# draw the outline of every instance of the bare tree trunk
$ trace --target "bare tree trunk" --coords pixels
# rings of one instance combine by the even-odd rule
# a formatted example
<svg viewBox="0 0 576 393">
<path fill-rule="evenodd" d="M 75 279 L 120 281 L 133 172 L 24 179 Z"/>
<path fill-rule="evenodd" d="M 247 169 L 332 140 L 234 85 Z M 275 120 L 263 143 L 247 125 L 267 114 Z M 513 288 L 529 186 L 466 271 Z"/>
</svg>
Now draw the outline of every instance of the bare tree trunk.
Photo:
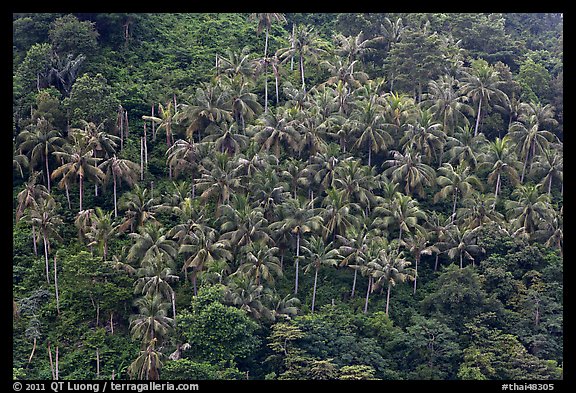
<svg viewBox="0 0 576 393">
<path fill-rule="evenodd" d="M 57 277 L 57 268 L 56 255 L 54 255 L 54 276 L 55 290 L 55 294 L 57 309 L 57 314 L 60 315 L 59 300 L 58 282 Z"/>
<path fill-rule="evenodd" d="M 49 278 L 49 274 L 48 255 L 48 250 L 46 234 L 44 230 L 42 231 L 44 247 L 45 260 L 46 276 L 48 284 L 50 284 Z"/>
<path fill-rule="evenodd" d="M 419 261 L 419 257 L 415 258 L 415 274 L 413 290 L 413 294 L 415 295 L 417 286 L 418 268 Z"/>
<path fill-rule="evenodd" d="M 157 140 L 156 139 L 155 127 L 155 123 L 156 122 L 152 121 L 152 129 L 153 141 Z M 155 115 L 155 111 L 154 104 L 152 104 L 151 111 L 151 116 L 154 117 Z"/>
<path fill-rule="evenodd" d="M 56 380 L 60 379 L 59 378 L 59 348 L 60 347 L 56 346 L 55 351 L 55 372 Z"/>
<path fill-rule="evenodd" d="M 295 28 L 295 24 L 293 24 L 292 31 L 291 49 L 293 50 L 294 48 L 294 44 Z M 293 71 L 294 67 L 293 69 L 294 62 L 294 58 L 293 53 L 291 57 L 290 70 Z"/>
<path fill-rule="evenodd" d="M 372 278 L 371 276 L 367 277 L 369 278 L 368 286 L 365 299 L 364 311 L 362 311 L 366 314 L 367 313 L 369 296 L 371 290 L 372 282 Z"/>
<path fill-rule="evenodd" d="M 34 255 L 37 256 L 37 244 L 35 230 L 35 226 L 36 225 L 32 224 L 32 228 L 33 244 Z"/>
<path fill-rule="evenodd" d="M 314 284 L 313 288 L 313 292 L 312 305 L 311 312 L 314 313 L 315 303 L 316 292 L 317 286 L 317 280 L 319 268 L 316 268 L 315 271 Z"/>
<path fill-rule="evenodd" d="M 176 314 L 175 297 L 174 291 L 175 290 L 171 289 L 171 295 L 172 305 L 173 317 L 175 323 L 176 321 Z"/>
<path fill-rule="evenodd" d="M 390 282 L 388 285 L 387 292 L 386 302 L 386 306 L 385 313 L 387 317 L 388 315 L 389 305 L 389 301 L 390 297 L 391 287 Z"/>
<path fill-rule="evenodd" d="M 29 357 L 28 363 L 29 365 L 31 361 L 35 352 L 36 347 L 37 343 L 37 341 L 36 337 L 34 337 L 33 342 L 33 347 L 31 353 Z"/>
<path fill-rule="evenodd" d="M 480 99 L 478 107 L 478 112 L 475 127 L 474 136 L 478 136 L 477 135 L 479 124 L 481 113 L 482 97 L 480 97 Z"/>
<path fill-rule="evenodd" d="M 127 139 L 129 135 L 129 126 L 128 115 L 128 111 L 126 110 L 124 111 L 125 119 L 125 133 Z"/>
<path fill-rule="evenodd" d="M 117 174 L 113 173 L 113 189 L 114 207 L 114 211 L 115 217 L 116 219 L 118 215 L 117 210 L 117 190 L 116 179 L 116 175 Z"/>
<path fill-rule="evenodd" d="M 82 211 L 83 192 L 83 176 L 80 176 L 79 179 L 79 211 Z"/>
<path fill-rule="evenodd" d="M 357 275 L 357 271 L 358 270 L 354 269 L 354 275 L 352 289 L 351 294 L 351 298 L 353 298 L 355 294 L 355 290 Z"/>
<path fill-rule="evenodd" d="M 47 183 L 47 187 L 49 193 L 51 190 L 50 174 L 48 160 L 48 156 L 47 151 L 44 152 L 45 160 L 46 173 Z"/>
<path fill-rule="evenodd" d="M 99 352 L 99 348 L 96 348 L 96 366 L 97 368 L 96 373 L 96 377 L 99 378 L 100 374 L 100 361 Z"/>
<path fill-rule="evenodd" d="M 113 336 L 114 332 L 113 315 L 113 311 L 111 311 L 110 316 L 110 323 L 111 333 Z"/>
<path fill-rule="evenodd" d="M 297 236 L 297 248 L 296 252 L 295 271 L 295 289 L 294 294 L 297 294 L 298 288 L 299 268 L 299 262 L 300 242 L 300 233 L 298 233 Z"/>
<path fill-rule="evenodd" d="M 143 172 L 144 174 L 143 165 L 143 154 L 144 156 L 143 149 L 143 138 L 140 138 L 140 179 L 142 182 L 143 178 Z"/>
<path fill-rule="evenodd" d="M 50 346 L 50 342 L 48 342 L 48 350 L 50 365 L 52 375 L 52 379 L 55 380 L 57 379 L 56 373 L 55 373 L 53 361 L 52 354 Z"/>
</svg>

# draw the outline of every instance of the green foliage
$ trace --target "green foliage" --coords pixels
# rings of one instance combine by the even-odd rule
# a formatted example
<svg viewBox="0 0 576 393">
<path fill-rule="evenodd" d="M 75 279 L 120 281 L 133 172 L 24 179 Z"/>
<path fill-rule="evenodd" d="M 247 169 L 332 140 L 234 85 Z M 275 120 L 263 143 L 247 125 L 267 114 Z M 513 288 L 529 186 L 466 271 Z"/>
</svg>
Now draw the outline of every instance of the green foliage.
<svg viewBox="0 0 576 393">
<path fill-rule="evenodd" d="M 239 380 L 245 377 L 238 369 L 231 367 L 227 367 L 223 364 L 225 363 L 215 364 L 208 362 L 199 362 L 186 359 L 180 359 L 167 362 L 162 369 L 162 374 L 161 376 L 163 380 Z"/>
<path fill-rule="evenodd" d="M 75 56 L 79 54 L 90 55 L 96 51 L 97 47 L 97 43 L 98 33 L 93 23 L 89 21 L 80 21 L 75 15 L 69 14 L 55 20 L 51 25 L 48 34 L 53 47 L 55 51 L 58 55 L 63 57 L 70 54 Z"/>
<path fill-rule="evenodd" d="M 257 328 L 257 324 L 248 318 L 244 311 L 221 304 L 222 288 L 217 286 L 212 287 L 204 287 L 199 290 L 198 296 L 193 299 L 191 312 L 184 311 L 177 316 L 177 325 L 184 341 L 190 344 L 193 350 L 184 353 L 185 358 L 201 362 L 224 362 L 232 364 L 249 356 L 259 344 L 258 339 L 254 334 Z"/>
</svg>

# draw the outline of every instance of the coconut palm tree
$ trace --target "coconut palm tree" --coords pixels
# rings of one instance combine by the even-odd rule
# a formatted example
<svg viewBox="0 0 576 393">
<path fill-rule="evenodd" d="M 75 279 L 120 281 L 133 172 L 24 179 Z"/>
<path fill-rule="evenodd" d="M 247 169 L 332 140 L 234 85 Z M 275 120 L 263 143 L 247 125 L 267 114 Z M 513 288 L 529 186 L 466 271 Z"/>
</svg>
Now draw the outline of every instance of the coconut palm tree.
<svg viewBox="0 0 576 393">
<path fill-rule="evenodd" d="M 302 249 L 307 255 L 303 258 L 309 260 L 308 264 L 304 268 L 304 273 L 307 273 L 313 269 L 314 271 L 314 283 L 311 310 L 312 314 L 314 312 L 315 306 L 317 283 L 318 275 L 320 268 L 324 266 L 329 267 L 336 267 L 339 259 L 339 250 L 333 246 L 333 242 L 325 243 L 322 237 L 313 235 L 309 240 L 305 239 L 303 243 Z"/>
<path fill-rule="evenodd" d="M 225 289 L 223 302 L 236 306 L 245 311 L 248 315 L 257 320 L 264 319 L 272 320 L 273 316 L 272 312 L 264 304 L 269 296 L 269 291 L 261 284 L 256 284 L 252 278 L 244 275 L 233 276 Z"/>
<path fill-rule="evenodd" d="M 166 138 L 167 146 L 170 147 L 174 141 L 173 142 L 172 128 L 177 119 L 176 112 L 176 107 L 175 109 L 174 104 L 171 100 L 164 106 L 161 104 L 158 105 L 158 116 L 153 116 L 143 115 L 141 119 L 151 121 L 157 125 L 156 131 L 163 129 L 166 134 Z"/>
<path fill-rule="evenodd" d="M 303 204 L 299 199 L 290 199 L 280 206 L 283 218 L 269 225 L 269 229 L 273 232 L 278 230 L 285 231 L 290 231 L 296 238 L 295 275 L 295 287 L 294 294 L 297 294 L 298 288 L 299 266 L 301 245 L 301 241 L 304 235 L 313 231 L 318 231 L 321 227 L 323 221 L 321 216 L 317 215 L 318 209 L 310 209 Z"/>
<path fill-rule="evenodd" d="M 366 256 L 368 245 L 372 235 L 365 224 L 354 226 L 349 228 L 345 236 L 336 235 L 337 240 L 341 245 L 339 248 L 339 254 L 341 255 L 342 259 L 339 266 L 346 266 L 350 267 L 355 266 L 364 266 L 367 261 L 367 256 Z M 354 274 L 352 288 L 350 297 L 353 298 L 355 294 L 357 275 L 359 269 L 353 268 Z M 363 212 L 363 222 L 367 222 L 368 218 Z"/>
<path fill-rule="evenodd" d="M 152 340 L 160 341 L 167 336 L 170 331 L 173 327 L 174 319 L 167 317 L 167 310 L 170 304 L 164 301 L 160 293 L 146 294 L 146 295 L 137 299 L 134 303 L 139 311 L 130 317 L 130 330 L 133 338 L 139 340 L 143 343 L 148 343 Z"/>
<path fill-rule="evenodd" d="M 161 253 L 155 258 L 147 260 L 136 271 L 138 278 L 135 283 L 134 294 L 149 295 L 159 294 L 166 300 L 171 300 L 172 306 L 172 318 L 176 318 L 174 291 L 170 284 L 179 280 L 178 276 L 174 274 L 174 264 Z"/>
<path fill-rule="evenodd" d="M 177 255 L 177 248 L 175 242 L 167 237 L 166 229 L 159 224 L 154 222 L 145 224 L 139 228 L 137 233 L 128 234 L 133 242 L 130 248 L 126 259 L 128 263 L 137 263 L 142 265 L 157 258 L 161 255 L 169 262 L 175 260 Z"/>
<path fill-rule="evenodd" d="M 480 153 L 485 147 L 487 141 L 483 134 L 475 136 L 473 134 L 472 128 L 466 125 L 463 127 L 458 126 L 454 137 L 448 137 L 447 140 L 448 156 L 450 157 L 448 161 L 456 164 L 465 163 L 474 169 L 478 166 L 478 157 Z"/>
<path fill-rule="evenodd" d="M 241 132 L 245 132 L 245 125 L 247 120 L 250 121 L 260 114 L 263 110 L 261 105 L 258 103 L 256 94 L 250 92 L 251 86 L 248 82 L 242 80 L 239 76 L 232 78 L 228 78 L 224 77 L 222 80 L 224 89 L 226 87 L 229 104 L 226 106 L 231 108 L 231 114 L 238 127 Z"/>
<path fill-rule="evenodd" d="M 213 148 L 223 154 L 227 154 L 232 156 L 243 150 L 247 145 L 248 141 L 248 137 L 240 133 L 236 124 L 230 124 L 223 122 L 216 126 L 211 127 L 212 133 L 203 138 L 202 143 L 209 143 L 213 145 Z"/>
<path fill-rule="evenodd" d="M 349 267 L 355 270 L 360 271 L 363 276 L 368 277 L 368 283 L 363 312 L 367 314 L 370 293 L 373 292 L 374 275 L 379 266 L 380 251 L 389 246 L 387 239 L 379 237 L 372 237 L 367 241 L 367 246 L 364 252 L 364 258 L 359 259 L 357 264 L 348 265 Z"/>
<path fill-rule="evenodd" d="M 500 223 L 504 221 L 504 216 L 499 212 L 494 209 L 495 203 L 495 198 L 492 194 L 472 193 L 470 196 L 463 198 L 462 202 L 463 208 L 458 209 L 457 216 L 458 222 L 463 222 L 466 227 L 472 229 L 477 227 L 481 227 L 486 224 L 491 222 Z"/>
<path fill-rule="evenodd" d="M 293 58 L 294 54 L 299 56 L 299 66 L 302 84 L 302 88 L 305 92 L 306 90 L 304 67 L 305 60 L 312 61 L 317 60 L 319 56 L 325 52 L 324 45 L 319 36 L 314 30 L 314 26 L 302 25 L 297 25 L 295 28 L 294 35 L 290 38 L 291 46 L 287 48 L 281 48 L 276 53 L 277 56 L 285 61 L 289 58 Z"/>
<path fill-rule="evenodd" d="M 442 167 L 438 169 L 439 175 L 436 181 L 441 188 L 434 196 L 434 202 L 436 203 L 440 198 L 444 199 L 451 195 L 453 201 L 452 218 L 452 222 L 454 221 L 456 214 L 456 207 L 459 196 L 465 197 L 472 192 L 475 188 L 482 192 L 483 184 L 475 175 L 471 174 L 471 167 L 461 164 L 455 168 L 449 163 L 444 163 Z"/>
<path fill-rule="evenodd" d="M 49 193 L 51 189 L 51 174 L 49 164 L 49 158 L 52 153 L 59 150 L 66 145 L 66 141 L 58 130 L 53 130 L 47 120 L 42 117 L 37 119 L 36 124 L 32 124 L 29 128 L 19 133 L 16 139 L 18 149 L 22 154 L 27 156 L 31 169 L 33 170 L 40 166 L 45 180 Z"/>
<path fill-rule="evenodd" d="M 113 185 L 114 207 L 114 216 L 118 217 L 117 198 L 117 188 L 121 185 L 123 180 L 130 188 L 137 183 L 140 170 L 139 165 L 127 159 L 119 158 L 114 155 L 101 163 L 99 167 L 105 175 L 104 180 L 104 185 L 109 184 L 111 179 Z"/>
<path fill-rule="evenodd" d="M 194 295 L 197 296 L 197 290 L 196 281 L 199 273 L 210 264 L 217 260 L 232 260 L 232 254 L 228 249 L 229 245 L 227 241 L 223 240 L 217 240 L 217 231 L 206 225 L 198 225 L 193 232 L 188 235 L 181 240 L 178 253 L 183 255 L 185 259 L 182 269 L 187 277 L 189 268 L 193 269 L 191 276 L 191 280 L 194 288 Z"/>
<path fill-rule="evenodd" d="M 176 178 L 183 173 L 196 173 L 200 157 L 199 145 L 194 142 L 193 138 L 189 137 L 188 139 L 179 139 L 166 151 L 167 159 L 167 163 L 170 168 L 173 168 L 173 173 Z M 193 192 L 196 184 L 192 183 Z"/>
<path fill-rule="evenodd" d="M 547 187 L 547 191 L 548 195 L 551 195 L 552 184 L 554 180 L 558 180 L 561 186 L 561 190 L 563 190 L 563 150 L 553 148 L 544 150 L 539 160 L 534 163 L 533 168 L 533 174 L 536 179 L 541 178 L 540 183 L 543 187 Z"/>
<path fill-rule="evenodd" d="M 101 254 L 104 262 L 108 259 L 108 247 L 111 239 L 118 234 L 119 225 L 114 222 L 112 218 L 112 212 L 106 212 L 100 207 L 96 207 L 91 216 L 91 225 L 87 231 L 86 236 L 90 242 L 88 246 L 97 246 Z"/>
<path fill-rule="evenodd" d="M 443 149 L 446 141 L 445 134 L 440 128 L 441 124 L 435 121 L 430 110 L 424 110 L 417 110 L 412 122 L 406 124 L 407 128 L 403 136 L 400 140 L 404 150 L 409 149 L 416 151 L 421 152 L 426 160 L 426 163 L 431 164 L 433 158 L 441 165 Z"/>
<path fill-rule="evenodd" d="M 376 153 L 387 150 L 389 146 L 393 143 L 393 138 L 387 130 L 388 126 L 383 116 L 381 115 L 382 107 L 378 102 L 376 96 L 373 96 L 368 99 L 357 102 L 356 106 L 351 115 L 354 129 L 356 130 L 357 138 L 354 147 L 359 148 L 366 145 L 368 156 L 368 166 L 371 166 L 372 152 Z"/>
<path fill-rule="evenodd" d="M 468 71 L 463 71 L 464 75 L 463 83 L 461 86 L 461 92 L 478 104 L 476 115 L 476 121 L 474 131 L 474 137 L 478 132 L 483 105 L 488 105 L 495 99 L 499 102 L 505 102 L 509 100 L 505 93 L 500 88 L 504 82 L 500 80 L 499 73 L 485 61 L 477 61 Z"/>
<path fill-rule="evenodd" d="M 563 255 L 563 206 L 558 210 L 554 210 L 551 215 L 551 216 L 546 222 L 543 228 L 536 231 L 535 234 L 540 236 L 546 240 L 544 244 L 548 247 L 554 247 L 558 248 L 561 258 Z"/>
<path fill-rule="evenodd" d="M 140 355 L 132 362 L 128 368 L 128 373 L 132 378 L 142 380 L 160 380 L 159 371 L 162 366 L 162 360 L 163 354 L 155 349 L 157 338 L 152 339 L 144 350 L 140 351 Z"/>
<path fill-rule="evenodd" d="M 373 292 L 386 285 L 387 289 L 385 313 L 387 317 L 389 313 L 390 296 L 391 290 L 397 283 L 401 283 L 407 280 L 415 280 L 415 275 L 414 270 L 409 267 L 412 264 L 404 258 L 403 251 L 398 250 L 398 246 L 393 243 L 383 248 L 378 252 L 378 258 L 367 263 L 367 267 L 372 269 L 373 284 L 370 290 Z"/>
<path fill-rule="evenodd" d="M 287 152 L 295 152 L 299 151 L 300 135 L 298 131 L 294 126 L 288 110 L 279 106 L 274 113 L 272 110 L 257 119 L 255 124 L 251 130 L 253 138 L 261 147 L 261 151 L 268 151 L 271 149 L 277 158 L 280 158 L 281 146 Z"/>
<path fill-rule="evenodd" d="M 465 96 L 458 94 L 459 84 L 460 82 L 450 75 L 443 75 L 437 80 L 433 80 L 429 82 L 428 91 L 426 98 L 423 102 L 426 105 L 430 104 L 430 109 L 434 115 L 435 119 L 442 123 L 442 130 L 448 135 L 453 136 L 457 126 L 469 124 L 467 116 L 473 116 L 474 110 L 466 102 Z"/>
<path fill-rule="evenodd" d="M 188 122 L 189 124 L 186 130 L 187 139 L 193 141 L 194 132 L 198 132 L 198 143 L 202 138 L 202 133 L 211 125 L 220 123 L 223 121 L 232 122 L 233 120 L 230 105 L 230 98 L 227 90 L 219 80 L 212 80 L 208 82 L 202 82 L 196 90 L 195 94 L 189 98 L 190 103 L 185 103 L 179 104 L 180 109 L 175 115 L 174 120 L 179 124 L 183 122 Z"/>
<path fill-rule="evenodd" d="M 66 162 L 52 172 L 51 179 L 62 178 L 58 184 L 60 188 L 63 188 L 77 179 L 79 184 L 79 211 L 83 211 L 83 189 L 84 179 L 93 181 L 97 184 L 103 182 L 105 175 L 97 164 L 101 159 L 94 157 L 94 152 L 87 137 L 79 132 L 73 132 L 68 135 L 73 140 L 66 150 L 52 153 Z"/>
<path fill-rule="evenodd" d="M 519 235 L 531 236 L 540 226 L 548 221 L 552 213 L 550 202 L 550 195 L 540 193 L 541 185 L 525 184 L 527 185 L 521 185 L 512 192 L 512 200 L 506 201 L 505 206 L 508 220 L 512 221 L 512 229 L 515 230 L 514 235 Z"/>
<path fill-rule="evenodd" d="M 348 227 L 355 225 L 357 220 L 355 213 L 360 212 L 361 210 L 359 205 L 351 202 L 345 197 L 345 193 L 334 188 L 326 189 L 326 196 L 322 202 L 322 207 L 320 211 L 323 221 L 323 235 L 325 239 L 331 238 L 333 242 L 336 238 L 336 235 L 344 235 Z"/>
<path fill-rule="evenodd" d="M 336 189 L 344 191 L 344 197 L 352 202 L 357 203 L 367 212 L 375 205 L 376 199 L 374 191 L 379 188 L 379 182 L 376 177 L 375 168 L 367 166 L 363 166 L 359 160 L 345 159 L 341 163 L 336 169 L 336 175 L 333 181 L 333 185 Z"/>
<path fill-rule="evenodd" d="M 525 174 L 530 171 L 534 157 L 547 149 L 551 143 L 558 142 L 558 138 L 548 130 L 542 129 L 540 124 L 536 115 L 532 115 L 528 118 L 521 116 L 518 121 L 513 123 L 510 127 L 509 132 L 510 137 L 516 144 L 516 148 L 518 155 L 524 162 L 520 182 L 523 183 Z"/>
<path fill-rule="evenodd" d="M 418 201 L 414 199 L 409 195 L 404 195 L 398 192 L 393 199 L 386 204 L 375 207 L 374 214 L 376 217 L 374 225 L 383 227 L 387 229 L 391 227 L 398 227 L 399 231 L 398 241 L 402 241 L 402 236 L 404 232 L 410 233 L 411 229 L 420 230 L 421 226 L 418 222 L 420 219 L 423 223 L 426 219 L 426 214 L 419 206 Z"/>
<path fill-rule="evenodd" d="M 32 225 L 38 228 L 43 240 L 46 272 L 46 278 L 48 283 L 50 285 L 48 256 L 50 248 L 50 239 L 53 238 L 58 240 L 62 240 L 58 232 L 63 221 L 59 214 L 56 212 L 57 208 L 57 203 L 51 195 L 48 196 L 39 200 L 28 208 L 28 213 L 24 216 L 26 221 L 30 221 Z"/>
<path fill-rule="evenodd" d="M 477 227 L 472 229 L 459 226 L 455 224 L 452 224 L 446 227 L 445 240 L 438 244 L 439 248 L 444 248 L 446 253 L 451 260 L 459 260 L 460 268 L 463 268 L 463 262 L 464 258 L 469 259 L 473 265 L 475 260 L 474 255 L 478 255 L 484 252 L 484 249 L 476 244 L 475 243 L 481 227 Z"/>
<path fill-rule="evenodd" d="M 501 139 L 497 137 L 494 141 L 488 143 L 486 152 L 480 155 L 482 161 L 478 168 L 483 170 L 486 166 L 491 169 L 487 179 L 489 184 L 495 184 L 494 199 L 494 203 L 493 207 L 494 209 L 501 189 L 501 180 L 505 175 L 513 185 L 517 185 L 519 182 L 519 176 L 516 168 L 517 162 L 515 155 L 509 147 L 510 137 L 507 135 Z"/>
<path fill-rule="evenodd" d="M 140 185 L 136 183 L 131 191 L 124 193 L 120 199 L 119 204 L 120 209 L 125 211 L 125 221 L 119 229 L 122 233 L 129 225 L 130 229 L 130 232 L 133 232 L 150 220 L 155 221 L 156 203 L 155 198 L 150 198 L 148 194 L 149 190 L 146 188 L 140 187 Z"/>
<path fill-rule="evenodd" d="M 213 157 L 207 157 L 201 161 L 202 166 L 200 170 L 201 174 L 201 178 L 195 179 L 196 187 L 202 192 L 200 196 L 201 200 L 205 202 L 210 198 L 216 197 L 216 215 L 219 216 L 221 212 L 221 206 L 229 203 L 230 197 L 241 184 L 240 179 L 237 175 L 238 169 L 233 160 L 226 154 L 217 152 Z"/>
<path fill-rule="evenodd" d="M 271 247 L 265 242 L 260 240 L 251 243 L 244 247 L 243 248 L 243 256 L 242 260 L 246 262 L 241 264 L 235 274 L 242 274 L 254 280 L 255 285 L 261 285 L 261 278 L 271 285 L 275 284 L 274 275 L 282 278 L 282 270 L 279 264 L 278 256 L 274 255 L 278 252 L 278 247 Z"/>
<path fill-rule="evenodd" d="M 404 191 L 406 195 L 411 195 L 414 191 L 420 196 L 424 196 L 424 186 L 432 186 L 436 180 L 436 174 L 433 168 L 422 162 L 421 154 L 408 149 L 404 153 L 394 150 L 391 151 L 392 159 L 387 160 L 382 164 L 385 168 L 384 175 L 391 176 L 391 180 L 400 184 L 404 184 Z"/>
<path fill-rule="evenodd" d="M 415 260 L 414 280 L 413 293 L 414 295 L 416 293 L 418 273 L 418 268 L 420 260 L 422 255 L 430 255 L 434 253 L 438 254 L 440 252 L 438 248 L 434 245 L 429 245 L 429 236 L 427 232 L 423 228 L 418 230 L 414 233 L 409 235 L 402 243 L 406 248 L 413 256 Z"/>
</svg>

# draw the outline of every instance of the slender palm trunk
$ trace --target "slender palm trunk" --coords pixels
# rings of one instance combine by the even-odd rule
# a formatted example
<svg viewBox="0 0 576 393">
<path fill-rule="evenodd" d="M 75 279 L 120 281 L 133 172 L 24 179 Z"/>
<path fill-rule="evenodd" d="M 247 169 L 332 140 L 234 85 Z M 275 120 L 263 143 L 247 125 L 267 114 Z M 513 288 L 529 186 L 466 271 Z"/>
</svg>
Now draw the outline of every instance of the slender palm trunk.
<svg viewBox="0 0 576 393">
<path fill-rule="evenodd" d="M 462 270 L 463 266 L 463 255 L 464 254 L 460 253 L 460 267 Z"/>
<path fill-rule="evenodd" d="M 401 243 L 402 237 L 403 229 L 401 225 L 400 224 L 399 231 L 399 238 L 398 238 Z"/>
<path fill-rule="evenodd" d="M 36 337 L 34 337 L 33 342 L 33 347 L 31 353 L 29 357 L 28 364 L 30 363 L 32 359 L 36 349 L 37 341 Z"/>
<path fill-rule="evenodd" d="M 479 101 L 477 117 L 475 127 L 474 136 L 478 136 L 477 135 L 479 124 L 481 113 L 482 97 L 480 97 L 480 101 Z"/>
<path fill-rule="evenodd" d="M 548 195 L 551 195 L 552 178 L 552 177 L 551 175 L 549 180 L 548 187 Z"/>
<path fill-rule="evenodd" d="M 439 253 L 436 253 L 435 260 L 434 271 L 437 271 L 439 257 Z"/>
<path fill-rule="evenodd" d="M 175 323 L 176 321 L 176 313 L 175 298 L 175 294 L 173 289 L 171 287 L 171 295 L 172 305 L 173 317 Z"/>
<path fill-rule="evenodd" d="M 295 271 L 295 289 L 294 294 L 297 294 L 298 288 L 299 269 L 300 241 L 300 233 L 298 233 L 297 236 L 297 247 L 296 252 Z"/>
<path fill-rule="evenodd" d="M 42 231 L 44 247 L 45 260 L 46 276 L 48 284 L 50 284 L 49 277 L 49 273 L 48 254 L 48 243 L 45 231 L 44 230 Z"/>
<path fill-rule="evenodd" d="M 52 375 L 52 379 L 55 380 L 57 379 L 56 376 L 55 370 L 54 369 L 52 353 L 50 346 L 50 342 L 48 342 L 47 346 L 49 357 L 51 371 Z"/>
<path fill-rule="evenodd" d="M 357 271 L 355 268 L 354 273 L 353 282 L 351 294 L 351 298 L 353 298 L 355 294 L 356 281 L 357 277 Z"/>
<path fill-rule="evenodd" d="M 390 295 L 391 290 L 391 286 L 392 285 L 388 284 L 387 292 L 386 303 L 386 307 L 385 312 L 386 316 L 388 316 Z"/>
<path fill-rule="evenodd" d="M 419 256 L 415 258 L 415 274 L 413 290 L 413 294 L 415 295 L 417 286 L 418 268 L 419 261 L 420 257 Z"/>
<path fill-rule="evenodd" d="M 454 195 L 453 209 L 451 218 L 451 222 L 453 223 L 455 218 L 456 212 L 456 208 L 458 193 L 458 188 L 455 188 Z"/>
<path fill-rule="evenodd" d="M 363 312 L 366 314 L 367 313 L 368 305 L 369 295 L 371 291 L 372 283 L 372 278 L 370 275 L 369 278 L 368 286 L 365 299 L 365 303 Z"/>
<path fill-rule="evenodd" d="M 45 158 L 46 177 L 47 179 L 47 187 L 49 193 L 51 190 L 50 173 L 49 169 L 47 149 L 46 150 L 44 154 Z"/>
<path fill-rule="evenodd" d="M 497 177 L 495 192 L 495 198 L 493 206 L 493 208 L 494 210 L 497 202 L 498 195 L 500 190 L 500 172 Z"/>
<path fill-rule="evenodd" d="M 317 280 L 319 269 L 320 268 L 316 268 L 315 270 L 315 274 L 313 292 L 312 305 L 311 312 L 314 313 L 315 303 L 316 292 L 317 286 Z"/>
<path fill-rule="evenodd" d="M 60 315 L 59 300 L 58 282 L 57 277 L 57 268 L 56 255 L 54 255 L 54 276 L 55 290 L 55 294 L 57 310 L 57 314 Z"/>
<path fill-rule="evenodd" d="M 304 93 L 306 92 L 306 88 L 304 76 L 304 60 L 301 52 L 300 55 L 300 70 L 301 74 L 302 86 Z"/>
<path fill-rule="evenodd" d="M 35 226 L 36 225 L 32 224 L 32 228 L 33 242 L 33 247 L 34 255 L 36 256 L 38 255 L 37 250 L 37 244 L 35 230 Z"/>
<path fill-rule="evenodd" d="M 113 191 L 114 207 L 114 211 L 115 217 L 116 219 L 118 215 L 117 210 L 117 190 L 116 175 L 113 171 Z"/>
<path fill-rule="evenodd" d="M 81 174 L 79 177 L 79 211 L 82 211 L 83 203 L 82 205 L 83 197 L 83 177 Z"/>
</svg>

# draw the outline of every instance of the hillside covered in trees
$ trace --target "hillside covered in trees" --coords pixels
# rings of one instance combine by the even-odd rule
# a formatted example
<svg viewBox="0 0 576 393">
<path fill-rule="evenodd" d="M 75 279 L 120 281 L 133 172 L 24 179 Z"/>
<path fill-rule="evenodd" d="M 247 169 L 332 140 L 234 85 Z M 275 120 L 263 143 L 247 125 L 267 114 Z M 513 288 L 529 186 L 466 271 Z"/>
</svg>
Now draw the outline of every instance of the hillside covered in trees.
<svg viewBox="0 0 576 393">
<path fill-rule="evenodd" d="M 65 379 L 255 380 L 561 380 L 563 369 L 563 14 L 319 13 L 230 13 L 162 14 L 38 13 L 13 15 L 13 378 L 25 380 Z"/>
</svg>

